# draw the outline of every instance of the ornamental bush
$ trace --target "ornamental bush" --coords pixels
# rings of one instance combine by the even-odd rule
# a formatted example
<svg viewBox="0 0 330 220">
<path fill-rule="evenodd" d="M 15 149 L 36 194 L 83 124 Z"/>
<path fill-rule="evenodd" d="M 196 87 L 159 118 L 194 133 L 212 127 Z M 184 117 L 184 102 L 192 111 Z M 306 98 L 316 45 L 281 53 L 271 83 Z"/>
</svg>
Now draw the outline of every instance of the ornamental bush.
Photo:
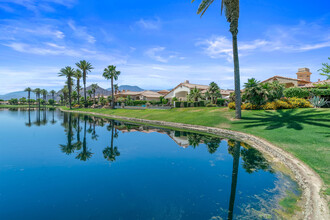
<svg viewBox="0 0 330 220">
<path fill-rule="evenodd" d="M 288 88 L 284 90 L 284 96 L 288 98 L 294 98 L 292 97 L 302 98 L 306 98 L 310 96 L 310 92 L 306 89 L 301 88 L 297 87 L 290 87 L 292 88 Z"/>
<path fill-rule="evenodd" d="M 235 102 L 231 102 L 228 104 L 228 108 L 231 109 L 235 109 Z"/>
</svg>

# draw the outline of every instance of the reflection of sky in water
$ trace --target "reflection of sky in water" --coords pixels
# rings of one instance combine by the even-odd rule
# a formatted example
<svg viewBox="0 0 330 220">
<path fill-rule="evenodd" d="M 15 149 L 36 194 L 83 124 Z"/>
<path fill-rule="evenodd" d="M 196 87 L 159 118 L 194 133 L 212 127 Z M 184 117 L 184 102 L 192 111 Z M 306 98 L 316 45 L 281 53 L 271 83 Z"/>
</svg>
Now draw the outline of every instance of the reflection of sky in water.
<svg viewBox="0 0 330 220">
<path fill-rule="evenodd" d="M 227 219 L 230 198 L 235 150 L 235 142 L 196 134 L 131 125 L 126 126 L 122 123 L 84 117 L 79 118 L 58 112 L 41 112 L 31 111 L 29 124 L 28 112 L 20 111 L 0 111 L 1 130 L 0 135 L 0 219 L 212 219 Z M 294 190 L 296 186 L 289 178 L 278 172 L 273 172 L 260 153 L 242 143 L 240 154 L 234 210 L 234 219 L 249 219 L 266 214 L 274 215 L 271 210 L 277 207 L 277 200 L 282 197 L 287 190 Z"/>
</svg>

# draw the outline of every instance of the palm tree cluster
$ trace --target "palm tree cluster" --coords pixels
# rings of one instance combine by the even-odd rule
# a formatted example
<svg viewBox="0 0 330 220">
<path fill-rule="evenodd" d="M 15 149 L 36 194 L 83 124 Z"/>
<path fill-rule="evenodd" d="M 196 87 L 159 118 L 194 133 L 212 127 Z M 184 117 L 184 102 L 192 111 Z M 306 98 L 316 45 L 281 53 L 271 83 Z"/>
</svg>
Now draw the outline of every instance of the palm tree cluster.
<svg viewBox="0 0 330 220">
<path fill-rule="evenodd" d="M 284 95 L 284 86 L 282 85 L 277 81 L 275 81 L 271 83 L 261 83 L 254 78 L 250 78 L 252 79 L 248 79 L 248 82 L 244 84 L 244 92 L 242 96 L 244 101 L 258 106 L 265 104 L 267 102 L 271 102 L 278 99 L 282 98 Z"/>
<path fill-rule="evenodd" d="M 67 77 L 66 84 L 60 91 L 60 102 L 63 104 L 68 103 L 71 110 L 72 108 L 72 100 L 77 101 L 78 106 L 80 106 L 82 101 L 87 108 L 89 104 L 89 98 L 86 96 L 92 97 L 93 94 L 93 104 L 96 105 L 96 92 L 99 87 L 97 83 L 92 84 L 89 90 L 86 89 L 87 76 L 94 68 L 91 63 L 87 62 L 86 60 L 82 60 L 75 64 L 77 68 L 77 70 L 69 66 L 65 67 L 60 70 L 59 76 Z M 111 89 L 112 93 L 111 98 L 111 105 L 114 109 L 114 93 L 117 93 L 118 89 L 118 85 L 113 82 L 119 79 L 118 78 L 121 72 L 116 70 L 116 66 L 110 65 L 104 69 L 103 76 L 105 78 L 108 80 L 111 80 Z M 80 82 L 82 78 L 83 82 L 83 100 L 80 97 L 81 91 L 81 87 Z M 101 98 L 99 94 L 99 101 L 100 103 Z M 102 101 L 107 100 L 103 98 Z M 76 84 L 74 81 L 75 78 Z M 74 90 L 75 85 L 75 92 Z"/>
<path fill-rule="evenodd" d="M 42 102 L 43 105 L 46 105 L 48 101 L 54 105 L 55 95 L 56 92 L 53 90 L 52 89 L 49 93 L 46 89 L 35 88 L 37 89 L 32 89 L 29 87 L 28 87 L 23 91 L 28 92 L 28 99 L 27 101 L 30 109 L 31 101 L 31 92 L 36 94 L 36 102 L 38 103 L 39 109 Z M 48 94 L 52 94 L 52 100 L 47 100 L 47 96 Z M 22 100 L 21 98 L 20 100 Z"/>
<path fill-rule="evenodd" d="M 200 100 L 208 100 L 212 103 L 210 104 L 215 104 L 217 103 L 217 99 L 222 97 L 221 93 L 220 92 L 220 88 L 215 82 L 211 82 L 207 91 L 203 94 L 202 94 L 201 90 L 195 87 L 196 88 L 191 89 L 189 94 L 187 95 L 187 99 L 190 101 L 194 101 L 196 102 Z"/>
</svg>

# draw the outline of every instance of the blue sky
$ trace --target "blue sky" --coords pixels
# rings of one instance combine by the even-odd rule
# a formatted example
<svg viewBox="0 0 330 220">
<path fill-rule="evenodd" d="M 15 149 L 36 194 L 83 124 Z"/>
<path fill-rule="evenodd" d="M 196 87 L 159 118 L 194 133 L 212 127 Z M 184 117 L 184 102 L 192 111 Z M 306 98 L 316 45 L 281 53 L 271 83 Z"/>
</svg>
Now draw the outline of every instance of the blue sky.
<svg viewBox="0 0 330 220">
<path fill-rule="evenodd" d="M 0 94 L 21 90 L 28 86 L 50 89 L 60 89 L 66 80 L 56 75 L 63 66 L 74 66 L 75 62 L 85 59 L 91 62 L 95 68 L 88 78 L 88 83 L 96 83 L 105 88 L 110 87 L 108 82 L 102 78 L 103 69 L 108 65 L 113 64 L 122 72 L 118 84 L 137 85 L 146 89 L 160 89 L 171 88 L 186 79 L 193 83 L 208 84 L 212 81 L 217 82 L 221 88 L 233 88 L 233 66 L 231 50 L 231 37 L 225 17 L 220 15 L 220 0 L 216 1 L 202 19 L 196 14 L 199 0 L 192 4 L 190 0 L 169 0 L 165 1 L 145 0 L 129 0 L 123 1 L 100 0 L 0 0 Z M 317 71 L 330 55 L 330 2 L 326 0 L 307 1 L 303 0 L 256 0 L 252 1 L 242 0 L 240 4 L 239 38 L 239 47 L 242 84 L 251 76 L 261 80 L 276 75 L 295 77 L 298 67 L 307 67 L 311 69 L 313 81 L 324 78 Z"/>
</svg>

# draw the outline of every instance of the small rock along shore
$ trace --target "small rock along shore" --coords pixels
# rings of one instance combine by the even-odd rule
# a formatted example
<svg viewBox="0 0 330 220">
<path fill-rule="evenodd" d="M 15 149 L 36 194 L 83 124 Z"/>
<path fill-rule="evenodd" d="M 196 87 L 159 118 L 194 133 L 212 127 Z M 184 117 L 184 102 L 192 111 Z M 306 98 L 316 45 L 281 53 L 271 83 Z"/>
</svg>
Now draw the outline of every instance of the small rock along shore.
<svg viewBox="0 0 330 220">
<path fill-rule="evenodd" d="M 101 117 L 104 117 L 118 120 L 129 121 L 137 123 L 176 128 L 193 131 L 207 133 L 220 136 L 221 137 L 225 137 L 247 143 L 261 152 L 270 156 L 275 162 L 279 162 L 289 168 L 302 191 L 302 203 L 303 209 L 301 215 L 302 219 L 311 220 L 329 220 L 330 217 L 327 200 L 321 196 L 321 191 L 323 186 L 323 182 L 319 175 L 303 162 L 284 150 L 261 138 L 241 132 L 218 128 L 195 125 L 161 121 L 142 119 L 97 113 L 69 110 L 64 110 L 60 108 L 61 111 L 74 113 L 85 114 Z"/>
</svg>

